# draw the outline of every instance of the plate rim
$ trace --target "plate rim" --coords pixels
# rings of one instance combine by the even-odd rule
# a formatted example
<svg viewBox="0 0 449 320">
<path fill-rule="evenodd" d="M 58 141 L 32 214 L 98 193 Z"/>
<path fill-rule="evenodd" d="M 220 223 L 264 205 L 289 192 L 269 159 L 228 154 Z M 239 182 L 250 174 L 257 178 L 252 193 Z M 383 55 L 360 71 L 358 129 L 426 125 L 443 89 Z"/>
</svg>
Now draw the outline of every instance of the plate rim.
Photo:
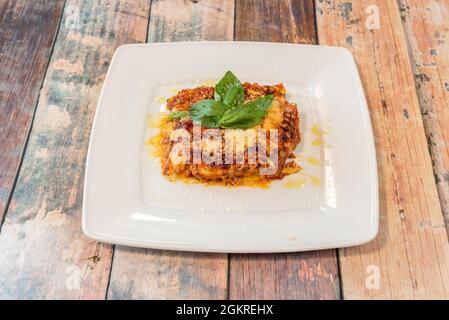
<svg viewBox="0 0 449 320">
<path fill-rule="evenodd" d="M 374 136 L 368 104 L 356 62 L 351 51 L 344 47 L 321 45 L 316 45 L 272 42 L 242 41 L 181 41 L 179 42 L 141 43 L 125 44 L 117 47 L 111 59 L 98 99 L 90 133 L 88 148 L 85 165 L 85 174 L 83 188 L 83 197 L 81 227 L 84 234 L 89 238 L 106 243 L 144 248 L 197 252 L 238 253 L 267 253 L 298 252 L 315 250 L 334 249 L 362 245 L 375 239 L 379 230 L 379 197 L 377 159 Z M 201 245 L 192 244 L 187 242 L 171 242 L 145 241 L 103 234 L 87 224 L 87 199 L 88 169 L 91 165 L 92 159 L 93 141 L 95 137 L 95 132 L 98 125 L 98 119 L 104 97 L 105 88 L 110 80 L 112 67 L 122 51 L 138 47 L 164 47 L 202 45 L 213 45 L 215 44 L 222 45 L 226 44 L 275 46 L 304 47 L 322 48 L 340 51 L 349 56 L 351 61 L 351 73 L 357 86 L 358 99 L 361 109 L 365 132 L 368 139 L 369 163 L 372 178 L 370 182 L 372 202 L 372 206 L 370 210 L 371 224 L 370 232 L 354 240 L 333 241 L 334 245 L 314 246 L 310 248 L 303 247 L 298 243 L 292 242 L 291 248 L 284 245 L 278 249 L 265 246 L 250 245 L 231 249 L 225 245 L 221 246 Z"/>
</svg>

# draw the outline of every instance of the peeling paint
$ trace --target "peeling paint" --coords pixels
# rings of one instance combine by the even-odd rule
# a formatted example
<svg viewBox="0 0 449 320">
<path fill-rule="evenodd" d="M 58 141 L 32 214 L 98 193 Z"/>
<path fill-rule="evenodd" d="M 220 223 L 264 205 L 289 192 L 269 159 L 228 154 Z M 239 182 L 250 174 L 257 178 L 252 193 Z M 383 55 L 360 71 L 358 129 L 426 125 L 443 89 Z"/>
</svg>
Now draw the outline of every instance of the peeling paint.
<svg viewBox="0 0 449 320">
<path fill-rule="evenodd" d="M 101 46 L 103 43 L 103 39 L 99 37 L 89 36 L 87 36 L 81 40 L 81 43 L 86 46 L 97 47 Z"/>
<path fill-rule="evenodd" d="M 449 172 L 444 174 L 443 173 L 443 177 L 445 182 L 449 182 Z"/>
<path fill-rule="evenodd" d="M 350 46 L 352 46 L 353 42 L 353 37 L 352 36 L 348 36 L 346 39 L 346 43 Z"/>
<path fill-rule="evenodd" d="M 82 61 L 78 61 L 72 64 L 69 60 L 65 59 L 59 59 L 53 63 L 53 69 L 56 70 L 61 70 L 67 73 L 71 74 L 82 75 L 84 71 L 84 67 Z"/>
<path fill-rule="evenodd" d="M 46 148 L 42 148 L 40 149 L 39 149 L 35 152 L 34 157 L 37 159 L 47 159 L 48 157 L 48 149 Z"/>
<path fill-rule="evenodd" d="M 341 16 L 347 21 L 349 21 L 352 13 L 353 8 L 352 7 L 352 3 L 348 2 L 346 2 L 339 5 L 339 7 L 341 11 Z"/>
<path fill-rule="evenodd" d="M 403 112 L 404 117 L 407 119 L 409 119 L 409 114 L 407 109 L 404 109 Z"/>
<path fill-rule="evenodd" d="M 427 81 L 427 82 L 431 80 L 431 77 L 428 75 L 424 73 L 418 73 L 420 74 L 415 74 L 415 78 L 422 82 Z"/>
<path fill-rule="evenodd" d="M 65 110 L 55 105 L 49 105 L 47 111 L 45 115 L 45 120 L 41 119 L 36 123 L 35 128 L 37 132 L 41 132 L 45 131 L 50 130 L 56 131 L 68 127 L 71 123 L 70 114 Z"/>
</svg>

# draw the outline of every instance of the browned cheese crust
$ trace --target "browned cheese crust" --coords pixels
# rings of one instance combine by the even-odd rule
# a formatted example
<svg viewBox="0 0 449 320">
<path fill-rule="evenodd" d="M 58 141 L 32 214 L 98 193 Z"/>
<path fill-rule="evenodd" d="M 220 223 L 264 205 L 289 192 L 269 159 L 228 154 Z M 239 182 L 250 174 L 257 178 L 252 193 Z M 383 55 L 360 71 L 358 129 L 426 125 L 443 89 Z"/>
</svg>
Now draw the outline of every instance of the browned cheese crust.
<svg viewBox="0 0 449 320">
<path fill-rule="evenodd" d="M 260 169 L 267 166 L 267 163 L 257 158 L 255 163 L 248 164 L 248 154 L 246 151 L 244 164 L 225 164 L 225 144 L 223 143 L 222 150 L 223 164 L 217 164 L 183 164 L 173 164 L 170 158 L 170 152 L 174 143 L 170 138 L 170 133 L 176 129 L 184 129 L 192 134 L 193 128 L 192 120 L 188 117 L 182 119 L 167 121 L 161 129 L 162 138 L 160 147 L 162 151 L 161 161 L 163 174 L 171 179 L 192 179 L 201 182 L 231 185 L 246 185 L 251 184 L 251 178 L 255 181 L 280 179 L 287 175 L 297 172 L 301 169 L 293 160 L 293 151 L 300 142 L 299 117 L 296 103 L 289 103 L 285 98 L 286 91 L 283 84 L 271 85 L 260 85 L 256 83 L 244 83 L 243 84 L 245 92 L 245 100 L 249 101 L 273 93 L 275 97 L 262 123 L 256 127 L 246 130 L 269 129 L 278 129 L 278 165 L 274 175 L 260 176 Z M 193 89 L 185 89 L 167 100 L 167 108 L 171 111 L 188 111 L 191 105 L 203 99 L 213 99 L 214 93 L 214 87 L 201 86 Z M 245 140 L 245 149 L 253 147 L 254 141 Z M 218 129 L 224 138 L 225 130 Z M 269 133 L 266 147 L 269 152 Z M 238 130 L 241 135 L 242 130 Z"/>
</svg>

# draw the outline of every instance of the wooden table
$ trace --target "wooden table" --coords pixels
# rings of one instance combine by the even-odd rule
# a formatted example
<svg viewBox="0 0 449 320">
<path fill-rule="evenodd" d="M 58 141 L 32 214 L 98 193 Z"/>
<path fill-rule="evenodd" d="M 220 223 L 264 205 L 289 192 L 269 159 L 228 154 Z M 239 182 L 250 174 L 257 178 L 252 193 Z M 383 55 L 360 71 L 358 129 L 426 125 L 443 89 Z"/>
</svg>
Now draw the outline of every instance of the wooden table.
<svg viewBox="0 0 449 320">
<path fill-rule="evenodd" d="M 303 0 L 152 0 L 9 0 L 0 1 L 0 298 L 151 299 L 180 298 L 213 299 L 342 299 L 449 298 L 449 246 L 447 232 L 449 217 L 449 2 L 445 0 Z M 98 97 L 112 54 L 117 47 L 126 43 L 170 41 L 229 40 L 233 39 L 345 46 L 354 54 L 362 79 L 369 105 L 376 143 L 380 190 L 380 231 L 377 239 L 364 246 L 337 250 L 286 254 L 205 254 L 136 249 L 107 245 L 87 239 L 80 230 L 84 169 L 90 130 Z"/>
</svg>

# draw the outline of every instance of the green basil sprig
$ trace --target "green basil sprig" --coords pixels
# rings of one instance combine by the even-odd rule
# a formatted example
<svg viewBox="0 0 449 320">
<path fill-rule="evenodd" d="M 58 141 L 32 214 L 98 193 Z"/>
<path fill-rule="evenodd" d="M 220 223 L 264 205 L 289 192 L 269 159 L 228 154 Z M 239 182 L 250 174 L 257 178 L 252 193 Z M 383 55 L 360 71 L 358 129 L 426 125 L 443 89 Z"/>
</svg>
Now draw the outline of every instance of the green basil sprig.
<svg viewBox="0 0 449 320">
<path fill-rule="evenodd" d="M 213 128 L 223 128 L 246 129 L 251 128 L 259 124 L 265 116 L 267 111 L 271 104 L 274 97 L 272 94 L 244 103 L 244 99 L 245 95 L 243 86 L 236 76 L 229 70 L 222 79 L 215 86 L 214 100 L 210 99 L 202 100 L 196 103 L 191 106 L 188 113 L 185 111 L 177 111 L 170 113 L 170 119 L 179 119 L 189 115 L 193 121 L 201 123 L 202 127 Z"/>
<path fill-rule="evenodd" d="M 272 94 L 265 96 L 238 106 L 229 109 L 224 113 L 219 122 L 220 123 L 220 127 L 225 128 L 246 129 L 251 128 L 261 123 L 266 114 L 266 112 L 271 105 L 271 104 L 274 97 Z"/>
<path fill-rule="evenodd" d="M 230 107 L 234 107 L 243 103 L 245 95 L 243 86 L 237 77 L 229 70 L 220 81 L 216 84 L 215 89 L 214 98 L 216 101 L 220 101 L 224 103 Z"/>
<path fill-rule="evenodd" d="M 220 128 L 220 120 L 223 116 L 225 112 L 229 109 L 229 106 L 223 102 L 214 100 L 202 100 L 196 103 L 191 106 L 189 111 L 191 116 L 193 120 L 197 122 L 201 122 L 201 126 L 209 128 Z"/>
</svg>

